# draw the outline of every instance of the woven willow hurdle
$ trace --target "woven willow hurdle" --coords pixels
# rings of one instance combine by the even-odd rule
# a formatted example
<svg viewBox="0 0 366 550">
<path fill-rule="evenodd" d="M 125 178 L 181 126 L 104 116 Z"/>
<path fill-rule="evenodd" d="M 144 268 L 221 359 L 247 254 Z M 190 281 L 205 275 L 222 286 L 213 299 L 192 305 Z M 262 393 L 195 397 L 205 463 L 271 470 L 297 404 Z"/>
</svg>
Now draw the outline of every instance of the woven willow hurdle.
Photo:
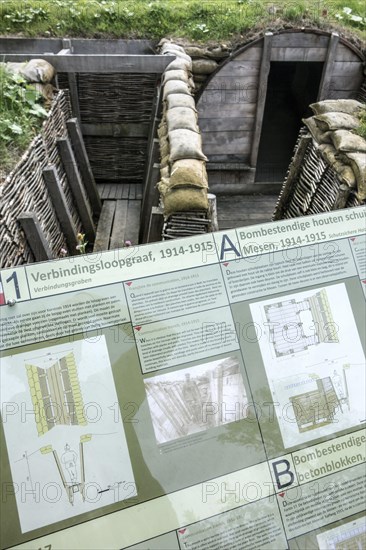
<svg viewBox="0 0 366 550">
<path fill-rule="evenodd" d="M 48 165 L 54 165 L 58 174 L 75 227 L 81 230 L 81 224 L 78 212 L 75 207 L 70 189 L 57 147 L 56 140 L 67 136 L 66 121 L 71 118 L 71 107 L 67 91 L 59 91 L 55 97 L 47 119 L 43 124 L 40 134 L 36 136 L 16 167 L 0 185 L 0 239 L 1 243 L 0 258 L 0 268 L 4 268 L 34 261 L 34 256 L 17 219 L 22 212 L 29 211 L 36 215 L 54 257 L 58 257 L 62 248 L 66 247 L 65 238 L 61 230 L 59 222 L 47 191 L 42 172 Z"/>
</svg>

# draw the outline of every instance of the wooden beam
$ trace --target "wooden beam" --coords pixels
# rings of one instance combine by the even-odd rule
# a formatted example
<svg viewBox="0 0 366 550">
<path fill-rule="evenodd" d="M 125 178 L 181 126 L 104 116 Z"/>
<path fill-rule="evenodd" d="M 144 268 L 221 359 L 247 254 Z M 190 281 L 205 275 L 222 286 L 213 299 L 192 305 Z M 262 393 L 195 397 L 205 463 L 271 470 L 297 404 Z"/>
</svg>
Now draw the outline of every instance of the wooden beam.
<svg viewBox="0 0 366 550">
<path fill-rule="evenodd" d="M 74 118 L 75 116 L 81 123 L 81 116 L 79 100 L 79 96 L 77 82 L 77 78 L 75 73 L 68 73 L 67 77 L 68 79 L 68 88 L 69 86 L 71 105 Z"/>
<path fill-rule="evenodd" d="M 273 33 L 266 33 L 264 37 L 261 65 L 258 86 L 258 95 L 254 131 L 251 153 L 250 163 L 252 167 L 255 167 L 257 162 L 260 138 L 261 134 L 264 111 L 267 92 L 267 85 L 270 68 L 272 41 Z"/>
<path fill-rule="evenodd" d="M 72 146 L 82 178 L 94 215 L 99 216 L 101 211 L 102 206 L 98 191 L 88 157 L 79 123 L 77 118 L 74 118 L 67 121 L 67 127 L 70 137 Z"/>
<path fill-rule="evenodd" d="M 68 138 L 60 138 L 56 140 L 59 152 L 75 202 L 76 207 L 78 211 L 82 223 L 83 229 L 89 242 L 94 242 L 95 236 L 95 228 L 92 216 L 85 192 L 78 169 L 73 151 L 70 142 Z"/>
<path fill-rule="evenodd" d="M 159 159 L 159 141 L 157 138 L 157 127 L 161 118 L 162 106 L 162 90 L 160 82 L 157 81 L 155 94 L 150 123 L 147 153 L 147 161 L 145 165 L 143 195 L 141 209 L 141 213 L 140 234 L 139 239 L 141 243 L 147 242 L 147 238 L 151 213 L 151 208 L 158 205 L 159 195 L 156 185 L 160 178 L 160 165 L 157 163 Z"/>
<path fill-rule="evenodd" d="M 65 236 L 69 255 L 76 255 L 77 253 L 76 246 L 79 244 L 77 238 L 77 229 L 73 221 L 72 216 L 68 207 L 64 191 L 63 190 L 54 165 L 43 168 L 43 176 L 53 205 L 64 236 Z"/>
<path fill-rule="evenodd" d="M 110 200 L 104 201 L 102 210 L 98 225 L 96 237 L 94 243 L 93 251 L 96 252 L 107 250 L 109 249 L 109 245 L 111 232 L 114 218 L 115 214 L 116 202 L 118 201 Z"/>
<path fill-rule="evenodd" d="M 148 228 L 146 240 L 147 243 L 153 242 L 162 241 L 162 234 L 164 222 L 164 216 L 163 211 L 160 207 L 152 206 L 151 213 L 148 225 Z"/>
<path fill-rule="evenodd" d="M 141 137 L 146 138 L 149 134 L 149 123 L 128 123 L 124 124 L 110 123 L 86 123 L 82 125 L 82 132 L 84 136 L 102 136 L 125 137 Z"/>
<path fill-rule="evenodd" d="M 336 56 L 336 51 L 338 46 L 339 40 L 339 35 L 333 31 L 329 39 L 327 53 L 324 65 L 320 84 L 318 94 L 317 101 L 321 101 L 327 98 L 330 90 L 334 64 Z"/>
<path fill-rule="evenodd" d="M 122 248 L 126 239 L 130 240 L 129 235 L 126 234 L 127 220 L 128 200 L 117 200 L 116 203 L 115 213 L 113 227 L 111 236 L 110 241 L 109 249 L 113 249 Z"/>
<path fill-rule="evenodd" d="M 31 212 L 23 212 L 17 217 L 25 234 L 28 243 L 34 256 L 36 262 L 49 260 L 53 258 L 51 250 L 40 225 L 37 216 Z"/>
<path fill-rule="evenodd" d="M 107 55 L 103 54 L 74 54 L 70 55 L 44 54 L 33 54 L 21 53 L 19 54 L 6 54 L 2 55 L 2 62 L 20 62 L 29 60 L 42 58 L 52 64 L 55 68 L 57 72 L 68 73 L 143 73 L 141 74 L 151 73 L 162 74 L 168 64 L 174 60 L 176 56 L 164 55 L 140 55 L 118 54 Z"/>
</svg>

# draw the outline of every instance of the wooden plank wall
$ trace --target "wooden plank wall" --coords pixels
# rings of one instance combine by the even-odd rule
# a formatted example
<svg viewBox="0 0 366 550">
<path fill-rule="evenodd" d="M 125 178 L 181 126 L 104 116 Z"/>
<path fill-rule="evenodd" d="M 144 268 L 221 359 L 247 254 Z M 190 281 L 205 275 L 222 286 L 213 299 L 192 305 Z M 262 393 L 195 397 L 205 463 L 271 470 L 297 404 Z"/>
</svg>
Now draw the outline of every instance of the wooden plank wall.
<svg viewBox="0 0 366 550">
<path fill-rule="evenodd" d="M 253 144 L 255 125 L 255 118 L 259 89 L 259 79 L 262 55 L 263 40 L 255 42 L 222 66 L 209 81 L 197 103 L 200 127 L 202 134 L 204 152 L 212 162 L 241 162 L 249 165 Z M 286 32 L 272 36 L 271 61 L 326 62 L 330 35 L 306 32 Z M 361 85 L 362 79 L 362 60 L 354 51 L 340 40 L 336 50 L 327 94 L 327 98 L 354 98 Z"/>
</svg>

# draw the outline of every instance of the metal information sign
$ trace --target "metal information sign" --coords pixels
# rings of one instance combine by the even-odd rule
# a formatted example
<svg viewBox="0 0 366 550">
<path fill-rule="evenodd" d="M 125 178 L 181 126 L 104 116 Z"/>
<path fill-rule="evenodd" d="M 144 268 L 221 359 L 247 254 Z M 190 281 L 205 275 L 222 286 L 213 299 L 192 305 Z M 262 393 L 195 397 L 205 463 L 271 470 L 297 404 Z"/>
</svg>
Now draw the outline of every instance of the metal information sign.
<svg viewBox="0 0 366 550">
<path fill-rule="evenodd" d="M 1 492 L 1 548 L 54 549 L 232 549 L 365 548 L 366 433 L 365 378 L 366 210 L 361 207 L 194 237 L 27 265 L 1 271 Z"/>
</svg>

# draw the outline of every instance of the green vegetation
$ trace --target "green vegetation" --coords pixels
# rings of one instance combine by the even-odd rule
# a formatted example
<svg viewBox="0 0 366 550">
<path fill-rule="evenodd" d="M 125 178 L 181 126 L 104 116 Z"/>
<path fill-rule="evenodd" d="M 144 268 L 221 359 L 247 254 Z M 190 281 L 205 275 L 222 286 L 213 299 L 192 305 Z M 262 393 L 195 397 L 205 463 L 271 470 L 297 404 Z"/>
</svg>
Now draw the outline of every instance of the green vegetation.
<svg viewBox="0 0 366 550">
<path fill-rule="evenodd" d="M 366 111 L 365 109 L 359 116 L 360 124 L 356 131 L 356 133 L 362 137 L 366 140 Z"/>
<path fill-rule="evenodd" d="M 34 136 L 39 132 L 43 119 L 47 116 L 47 112 L 40 103 L 41 96 L 32 85 L 28 84 L 24 78 L 20 75 L 7 72 L 4 68 L 0 66 L 0 149 L 1 169 L 10 170 L 16 163 L 21 155 L 25 150 Z"/>
<path fill-rule="evenodd" d="M 270 26 L 280 19 L 294 24 L 314 23 L 321 27 L 340 25 L 354 30 L 359 36 L 363 35 L 366 28 L 365 0 L 280 0 L 272 2 L 264 0 L 94 0 L 3 0 L 0 6 L 0 34 L 7 35 L 38 36 L 117 37 L 159 39 L 166 36 L 177 36 L 197 40 L 228 40 L 233 39 L 257 25 Z"/>
</svg>

